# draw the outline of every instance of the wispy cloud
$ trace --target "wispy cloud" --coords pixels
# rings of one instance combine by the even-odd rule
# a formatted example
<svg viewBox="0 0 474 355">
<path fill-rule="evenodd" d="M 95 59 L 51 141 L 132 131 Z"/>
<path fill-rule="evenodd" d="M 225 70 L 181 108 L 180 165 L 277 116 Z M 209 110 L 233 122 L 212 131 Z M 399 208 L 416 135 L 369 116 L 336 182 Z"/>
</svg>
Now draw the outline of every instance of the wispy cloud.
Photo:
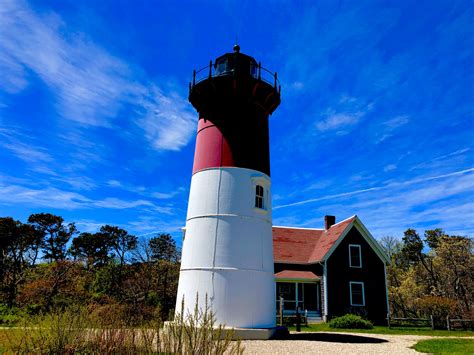
<svg viewBox="0 0 474 355">
<path fill-rule="evenodd" d="M 392 171 L 398 168 L 397 167 L 395 164 L 388 164 L 390 165 L 386 165 L 383 170 L 385 171 L 383 172 L 387 172 Z"/>
<path fill-rule="evenodd" d="M 169 188 L 169 191 L 164 192 L 165 189 L 159 191 L 156 187 L 151 186 L 147 187 L 138 185 L 139 186 L 121 182 L 117 180 L 110 180 L 106 182 L 106 185 L 112 188 L 120 189 L 125 191 L 130 192 L 149 197 L 156 199 L 171 199 L 186 190 L 182 187 Z"/>
<path fill-rule="evenodd" d="M 51 167 L 55 160 L 48 150 L 39 144 L 36 139 L 25 133 L 11 128 L 0 128 L 0 147 L 1 147 L 8 151 L 14 156 L 24 162 L 29 170 L 38 172 L 52 176 L 56 175 L 56 173 Z"/>
<path fill-rule="evenodd" d="M 328 200 L 362 194 L 364 193 L 376 191 L 393 188 L 395 187 L 411 185 L 445 178 L 459 175 L 468 174 L 474 171 L 474 168 L 464 170 L 436 176 L 417 178 L 405 181 L 387 183 L 389 184 L 374 187 L 336 194 L 323 196 L 319 197 L 277 206 L 273 209 L 278 209 L 307 204 L 324 200 Z"/>
<path fill-rule="evenodd" d="M 450 165 L 459 161 L 467 160 L 468 164 L 472 165 L 474 157 L 466 153 L 471 152 L 471 148 L 462 148 L 450 153 L 439 155 L 431 159 L 422 162 L 410 168 L 411 171 L 419 169 L 427 169 L 425 168 L 435 169 L 445 165 Z"/>
<path fill-rule="evenodd" d="M 13 154 L 22 160 L 29 163 L 36 162 L 49 162 L 54 159 L 47 153 L 45 149 L 41 148 L 34 148 L 31 146 L 21 142 L 8 143 L 3 141 L 0 144 L 3 148 L 10 150 Z"/>
<path fill-rule="evenodd" d="M 315 127 L 320 131 L 324 132 L 329 131 L 335 131 L 340 134 L 348 133 L 353 126 L 359 123 L 364 116 L 373 109 L 373 104 L 364 104 L 360 102 L 355 98 L 346 96 L 342 96 L 336 106 L 328 109 L 322 115 L 323 118 L 318 120 Z"/>
<path fill-rule="evenodd" d="M 409 117 L 406 115 L 400 115 L 383 122 L 378 129 L 376 135 L 376 143 L 380 143 L 393 136 L 396 130 L 401 127 L 405 125 L 409 122 Z"/>
<path fill-rule="evenodd" d="M 346 128 L 359 122 L 359 120 L 363 117 L 363 113 L 359 112 L 353 114 L 343 113 L 332 113 L 328 115 L 325 119 L 317 123 L 316 126 L 320 131 L 325 131 L 339 129 L 342 127 Z"/>
<path fill-rule="evenodd" d="M 279 223 L 289 221 L 293 225 L 304 227 L 317 227 L 323 224 L 323 215 L 330 213 L 336 215 L 340 220 L 356 213 L 368 227 L 372 234 L 378 237 L 385 235 L 392 235 L 401 236 L 403 231 L 409 228 L 415 228 L 419 230 L 430 229 L 440 227 L 452 234 L 469 234 L 474 232 L 471 222 L 474 214 L 474 204 L 472 200 L 474 193 L 474 186 L 473 169 L 438 176 L 426 177 L 379 186 L 374 189 L 366 189 L 330 196 L 321 203 L 314 202 L 314 206 L 297 205 L 290 209 L 290 217 L 276 217 L 275 221 Z M 311 211 L 310 215 L 304 211 Z"/>
<path fill-rule="evenodd" d="M 183 226 L 184 221 L 178 218 L 176 219 L 169 218 L 163 219 L 156 216 L 149 216 L 142 216 L 135 220 L 131 221 L 127 223 L 128 228 L 136 233 L 141 233 L 141 235 L 147 235 L 153 233 L 158 233 L 163 232 L 168 233 L 172 233 L 175 235 L 181 234 L 181 229 L 184 225 Z M 182 240 L 178 237 L 177 241 L 179 242 Z"/>
<path fill-rule="evenodd" d="M 188 143 L 195 131 L 195 114 L 191 112 L 188 102 L 174 91 L 165 96 L 162 91 L 154 85 L 147 100 L 143 103 L 146 110 L 144 117 L 137 119 L 137 124 L 144 128 L 147 137 L 153 147 L 159 150 L 179 150 Z"/>
<path fill-rule="evenodd" d="M 160 206 L 148 200 L 143 199 L 135 200 L 126 200 L 112 197 L 108 197 L 104 199 L 96 199 L 90 198 L 78 193 L 59 189 L 51 187 L 47 187 L 42 189 L 34 188 L 18 185 L 8 185 L 0 184 L 0 203 L 8 205 L 26 204 L 30 206 L 50 208 L 58 208 L 67 210 L 71 210 L 100 208 L 107 209 L 124 209 L 145 208 L 151 211 L 164 214 L 172 214 L 173 209 L 169 206 Z"/>
<path fill-rule="evenodd" d="M 125 105 L 137 106 L 137 112 L 144 113 L 142 107 L 146 106 L 144 118 L 135 120 L 143 128 L 153 147 L 158 150 L 179 150 L 190 140 L 194 125 L 194 117 L 182 103 L 184 100 L 176 93 L 165 94 L 156 84 L 146 84 L 138 80 L 137 75 L 140 71 L 96 44 L 84 34 L 68 32 L 67 26 L 57 14 L 38 15 L 22 1 L 7 0 L 2 2 L 0 13 L 0 71 L 8 75 L 3 76 L 1 88 L 10 93 L 18 92 L 25 87 L 29 79 L 29 72 L 33 73 L 43 81 L 56 95 L 58 111 L 63 118 L 88 126 L 113 127 L 115 118 Z"/>
</svg>

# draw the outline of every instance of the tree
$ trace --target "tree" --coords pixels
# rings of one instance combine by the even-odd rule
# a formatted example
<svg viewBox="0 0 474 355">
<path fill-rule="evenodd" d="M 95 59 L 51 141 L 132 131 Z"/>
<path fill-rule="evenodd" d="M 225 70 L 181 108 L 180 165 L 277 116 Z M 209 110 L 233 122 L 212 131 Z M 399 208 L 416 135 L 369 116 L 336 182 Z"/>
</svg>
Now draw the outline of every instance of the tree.
<svg viewBox="0 0 474 355">
<path fill-rule="evenodd" d="M 2 284 L 2 288 L 6 295 L 6 300 L 9 305 L 13 305 L 15 301 L 19 284 L 23 281 L 25 271 L 29 265 L 28 261 L 34 262 L 36 258 L 38 248 L 42 241 L 40 236 L 31 226 L 23 224 L 10 217 L 0 218 L 0 280 Z"/>
<path fill-rule="evenodd" d="M 414 265 L 421 263 L 428 275 L 431 280 L 431 285 L 428 285 L 432 288 L 436 288 L 438 281 L 435 273 L 433 269 L 432 258 L 423 252 L 424 244 L 416 230 L 412 229 L 407 229 L 404 233 L 403 241 L 404 245 L 402 249 L 402 255 L 404 255 L 409 264 Z"/>
<path fill-rule="evenodd" d="M 442 238 L 446 236 L 446 235 L 442 229 L 438 228 L 437 228 L 433 230 L 426 230 L 425 233 L 425 241 L 431 250 L 432 249 L 436 249 L 438 246 Z"/>
<path fill-rule="evenodd" d="M 100 228 L 100 234 L 102 234 L 102 237 L 109 241 L 110 241 L 112 247 L 115 252 L 121 266 L 125 263 L 125 257 L 128 252 L 136 248 L 138 240 L 136 236 L 130 234 L 125 230 L 116 226 L 105 225 Z"/>
<path fill-rule="evenodd" d="M 175 262 L 179 259 L 179 255 L 175 240 L 173 238 L 170 234 L 160 234 L 150 239 L 149 244 L 152 254 L 152 260 L 164 260 L 168 261 Z"/>
<path fill-rule="evenodd" d="M 461 315 L 469 316 L 472 311 L 472 307 L 474 303 L 474 258 L 472 254 L 473 241 L 467 237 L 442 235 L 438 240 L 436 249 L 434 251 L 435 255 L 433 261 L 434 266 L 439 279 L 443 281 L 439 285 L 437 292 L 439 295 L 453 299 L 458 302 L 458 309 Z"/>
<path fill-rule="evenodd" d="M 100 228 L 100 233 L 102 237 L 110 241 L 112 248 L 115 252 L 119 262 L 119 272 L 117 282 L 119 286 L 122 280 L 125 261 L 127 253 L 133 250 L 137 247 L 137 242 L 138 240 L 136 236 L 130 235 L 127 231 L 116 226 L 105 225 Z"/>
<path fill-rule="evenodd" d="M 389 258 L 389 259 L 393 261 L 394 257 L 400 252 L 403 246 L 401 242 L 398 238 L 391 236 L 383 236 L 379 241 L 379 243 Z"/>
<path fill-rule="evenodd" d="M 422 257 L 423 243 L 418 233 L 413 229 L 407 229 L 404 233 L 404 237 L 402 238 L 403 242 L 402 253 L 406 260 L 410 264 L 415 264 L 420 261 Z"/>
<path fill-rule="evenodd" d="M 106 264 L 111 257 L 110 253 L 113 245 L 109 235 L 102 233 L 88 233 L 86 232 L 81 234 L 72 240 L 72 245 L 69 251 L 73 257 L 85 260 L 87 268 L 94 266 L 102 266 Z"/>
<path fill-rule="evenodd" d="M 389 294 L 392 309 L 395 314 L 406 316 L 424 316 L 431 314 L 438 318 L 438 322 L 448 314 L 452 316 L 472 318 L 474 299 L 474 258 L 472 253 L 473 243 L 469 237 L 449 236 L 440 228 L 424 231 L 424 240 L 422 240 L 416 231 L 412 229 L 405 231 L 403 239 L 403 246 L 399 252 L 394 252 L 391 264 L 388 268 Z"/>
<path fill-rule="evenodd" d="M 38 214 L 31 214 L 27 221 L 40 233 L 44 236 L 44 241 L 42 248 L 44 254 L 44 258 L 53 261 L 60 261 L 66 259 L 66 246 L 69 240 L 77 231 L 73 222 L 66 225 L 63 224 L 64 220 L 62 217 L 47 213 L 40 213 Z"/>
</svg>

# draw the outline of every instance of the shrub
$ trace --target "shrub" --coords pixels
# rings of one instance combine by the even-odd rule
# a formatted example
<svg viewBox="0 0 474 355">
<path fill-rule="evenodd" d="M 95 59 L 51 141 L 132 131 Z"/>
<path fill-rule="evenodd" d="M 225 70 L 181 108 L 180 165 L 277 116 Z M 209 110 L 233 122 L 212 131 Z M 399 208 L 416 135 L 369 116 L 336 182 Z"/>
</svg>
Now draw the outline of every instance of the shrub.
<svg viewBox="0 0 474 355">
<path fill-rule="evenodd" d="M 457 304 L 456 300 L 444 297 L 428 295 L 429 296 L 424 296 L 417 300 L 416 303 L 422 313 L 428 316 L 432 315 L 436 318 L 444 319 L 449 315 L 455 315 L 457 308 Z"/>
<path fill-rule="evenodd" d="M 366 320 L 361 317 L 357 315 L 351 314 L 346 314 L 346 315 L 332 319 L 329 323 L 330 328 L 353 329 L 372 329 L 373 325 L 370 321 Z"/>
<path fill-rule="evenodd" d="M 0 304 L 0 326 L 11 326 L 15 325 L 20 321 L 21 317 L 21 311 L 16 308 L 13 307 L 11 308 L 4 304 Z"/>
<path fill-rule="evenodd" d="M 232 331 L 225 331 L 224 326 L 215 324 L 215 318 L 206 302 L 206 307 L 201 310 L 196 306 L 194 313 L 184 316 L 182 311 L 166 328 L 157 316 L 144 327 L 129 327 L 122 318 L 123 310 L 114 315 L 114 308 L 103 308 L 95 310 L 93 315 L 87 308 L 69 308 L 64 310 L 36 316 L 26 319 L 23 327 L 15 330 L 14 334 L 8 338 L 8 349 L 15 353 L 31 353 L 72 354 L 76 353 L 93 354 L 168 354 L 175 353 L 182 354 L 241 354 L 243 350 L 240 341 L 232 342 Z"/>
</svg>

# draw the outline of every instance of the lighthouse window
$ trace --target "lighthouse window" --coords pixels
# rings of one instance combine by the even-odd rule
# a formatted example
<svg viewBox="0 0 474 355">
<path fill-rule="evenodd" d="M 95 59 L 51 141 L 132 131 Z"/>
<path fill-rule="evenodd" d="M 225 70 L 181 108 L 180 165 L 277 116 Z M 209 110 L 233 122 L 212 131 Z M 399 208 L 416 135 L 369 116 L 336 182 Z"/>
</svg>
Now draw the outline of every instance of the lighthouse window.
<svg viewBox="0 0 474 355">
<path fill-rule="evenodd" d="M 263 209 L 265 208 L 264 201 L 264 188 L 260 185 L 256 185 L 256 190 L 255 203 L 255 207 L 258 208 Z"/>
<path fill-rule="evenodd" d="M 220 62 L 216 63 L 215 73 L 216 75 L 220 75 L 226 73 L 227 71 L 227 61 L 225 60 L 221 60 Z"/>
</svg>

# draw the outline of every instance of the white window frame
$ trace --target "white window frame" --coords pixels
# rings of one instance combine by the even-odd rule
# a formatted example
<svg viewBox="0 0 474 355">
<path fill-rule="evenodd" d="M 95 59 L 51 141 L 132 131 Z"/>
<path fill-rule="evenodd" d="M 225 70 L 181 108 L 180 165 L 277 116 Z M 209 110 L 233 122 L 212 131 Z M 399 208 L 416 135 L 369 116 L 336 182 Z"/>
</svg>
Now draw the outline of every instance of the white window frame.
<svg viewBox="0 0 474 355">
<path fill-rule="evenodd" d="M 255 186 L 255 208 L 261 209 L 262 210 L 266 210 L 266 190 L 264 185 L 260 184 L 257 183 Z M 257 201 L 261 199 L 262 207 L 258 207 L 257 205 Z M 260 187 L 262 194 L 263 195 L 259 195 L 258 196 L 257 191 L 259 187 Z"/>
<path fill-rule="evenodd" d="M 253 190 L 252 193 L 253 198 L 252 203 L 253 209 L 256 213 L 264 215 L 268 214 L 271 209 L 271 196 L 270 183 L 269 179 L 262 175 L 256 175 L 251 177 Z M 262 186 L 264 190 L 263 209 L 255 206 L 256 190 L 256 185 Z"/>
<path fill-rule="evenodd" d="M 357 244 L 349 244 L 349 266 L 352 268 L 362 268 L 362 260 L 361 249 L 361 245 Z M 359 262 L 360 262 L 359 266 L 353 265 L 352 262 L 352 257 L 351 248 L 353 247 L 357 247 L 359 250 Z"/>
<path fill-rule="evenodd" d="M 350 290 L 350 305 L 353 306 L 365 306 L 365 291 L 364 282 L 359 282 L 351 281 L 349 282 Z M 352 298 L 352 293 L 353 295 L 352 289 L 352 285 L 354 284 L 358 284 L 362 286 L 362 304 L 354 304 Z"/>
</svg>

